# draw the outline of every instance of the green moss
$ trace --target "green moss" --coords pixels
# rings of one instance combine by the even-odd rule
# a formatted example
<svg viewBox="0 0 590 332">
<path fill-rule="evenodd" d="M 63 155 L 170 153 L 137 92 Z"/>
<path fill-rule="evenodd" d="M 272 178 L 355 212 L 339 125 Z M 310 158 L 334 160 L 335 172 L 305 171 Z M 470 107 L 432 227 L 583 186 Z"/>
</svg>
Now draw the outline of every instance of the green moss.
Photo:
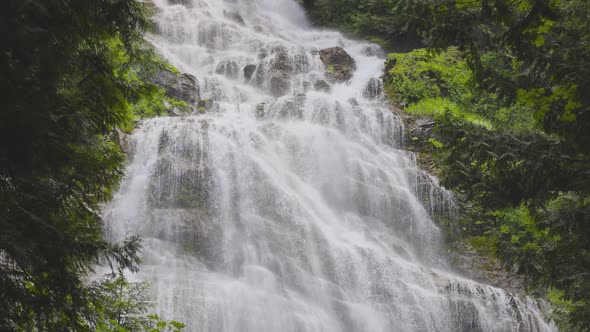
<svg viewBox="0 0 590 332">
<path fill-rule="evenodd" d="M 132 105 L 132 109 L 133 113 L 135 119 L 148 118 L 165 115 L 166 113 L 166 108 L 164 102 L 168 100 L 165 94 L 164 90 L 158 87 L 154 86 L 151 91 L 142 98 Z"/>
<path fill-rule="evenodd" d="M 386 63 L 384 79 L 386 93 L 392 102 L 402 105 L 407 113 L 418 116 L 426 116 L 437 118 L 449 113 L 461 120 L 492 130 L 497 127 L 510 128 L 516 130 L 531 130 L 534 125 L 533 120 L 525 106 L 521 104 L 507 105 L 494 94 L 481 89 L 475 82 L 473 73 L 457 48 L 453 47 L 439 52 L 423 49 L 418 49 L 408 53 L 389 53 Z"/>
<path fill-rule="evenodd" d="M 184 101 L 180 101 L 170 98 L 166 98 L 166 101 L 170 103 L 172 106 L 180 108 L 184 108 L 188 107 L 188 104 Z"/>
<path fill-rule="evenodd" d="M 406 104 L 412 104 L 425 98 L 448 97 L 457 102 L 463 102 L 468 100 L 472 97 L 470 81 L 473 75 L 466 62 L 462 60 L 460 52 L 455 48 L 449 48 L 446 52 L 434 53 L 425 49 L 418 49 L 408 53 L 393 53 L 388 56 L 387 65 L 388 70 L 385 75 L 385 82 L 389 87 L 389 91 L 393 93 L 390 97 L 396 102 L 402 102 Z"/>
</svg>

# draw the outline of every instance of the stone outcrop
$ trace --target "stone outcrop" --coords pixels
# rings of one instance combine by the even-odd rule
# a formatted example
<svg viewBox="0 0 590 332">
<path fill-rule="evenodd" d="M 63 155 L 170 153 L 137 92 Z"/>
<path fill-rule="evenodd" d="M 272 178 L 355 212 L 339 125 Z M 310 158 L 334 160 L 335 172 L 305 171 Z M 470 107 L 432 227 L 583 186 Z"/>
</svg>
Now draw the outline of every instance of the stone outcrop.
<svg viewBox="0 0 590 332">
<path fill-rule="evenodd" d="M 250 65 L 246 65 L 243 70 L 244 77 L 246 81 L 250 81 L 252 79 L 253 75 L 256 70 L 257 66 L 253 64 L 248 64 Z"/>
<path fill-rule="evenodd" d="M 385 58 L 387 54 L 386 53 L 382 48 L 376 45 L 371 45 L 364 47 L 361 51 L 363 55 L 371 57 Z"/>
<path fill-rule="evenodd" d="M 270 85 L 270 91 L 274 97 L 279 97 L 288 93 L 291 87 L 290 74 L 293 70 L 292 64 L 290 62 L 287 50 L 283 47 L 278 47 L 273 50 L 274 56 L 270 63 L 270 77 L 269 81 Z"/>
<path fill-rule="evenodd" d="M 380 80 L 376 78 L 371 78 L 364 87 L 363 92 L 364 97 L 368 99 L 375 99 L 381 95 L 383 91 L 383 88 Z"/>
<path fill-rule="evenodd" d="M 238 64 L 234 61 L 228 60 L 224 60 L 219 63 L 216 68 L 216 73 L 233 79 L 237 78 L 239 74 L 239 68 Z"/>
<path fill-rule="evenodd" d="M 525 294 L 524 278 L 516 273 L 509 270 L 498 260 L 478 250 L 467 240 L 463 239 L 453 241 L 449 245 L 449 252 L 452 266 L 463 275 L 468 278 L 500 288 L 505 289 L 512 293 L 521 294 Z M 418 163 L 421 169 L 426 170 L 428 173 L 436 175 L 439 171 L 439 161 L 434 158 L 429 151 L 432 147 L 432 143 L 428 142 L 431 138 L 440 139 L 435 129 L 437 122 L 433 118 L 425 117 L 418 117 L 407 114 L 395 107 L 393 111 L 400 115 L 404 122 L 407 140 L 406 147 L 409 151 L 416 153 Z M 465 201 L 460 193 L 455 193 L 455 198 L 460 201 Z"/>
<path fill-rule="evenodd" d="M 321 80 L 316 80 L 313 86 L 316 91 L 329 92 L 331 89 L 331 87 L 327 81 L 320 79 Z"/>
<path fill-rule="evenodd" d="M 471 245 L 465 241 L 457 241 L 452 244 L 450 252 L 451 258 L 451 262 L 457 270 L 458 270 L 468 278 L 516 293 L 525 293 L 525 284 L 524 277 L 508 270 L 496 259 L 482 255 Z"/>
<path fill-rule="evenodd" d="M 153 76 L 150 81 L 165 90 L 166 96 L 171 99 L 178 102 L 183 102 L 187 106 L 166 102 L 165 105 L 170 115 L 180 115 L 192 113 L 194 111 L 194 107 L 200 98 L 200 94 L 198 82 L 195 76 L 186 73 L 182 74 L 176 73 L 171 70 L 162 70 Z"/>
<path fill-rule="evenodd" d="M 354 59 L 340 47 L 332 47 L 319 51 L 320 58 L 327 68 L 326 76 L 329 80 L 337 82 L 343 82 L 347 81 L 351 78 L 356 67 Z"/>
<path fill-rule="evenodd" d="M 278 97 L 282 96 L 286 94 L 290 91 L 291 85 L 289 76 L 286 72 L 282 71 L 276 71 L 271 74 L 270 81 L 270 91 L 273 96 Z"/>
<path fill-rule="evenodd" d="M 241 25 L 245 25 L 245 21 L 241 15 L 238 11 L 224 11 L 223 13 L 226 18 L 232 21 Z"/>
<path fill-rule="evenodd" d="M 199 86 L 195 76 L 188 74 L 178 74 L 170 70 L 163 70 L 154 75 L 151 82 L 166 90 L 166 94 L 169 98 L 184 102 L 190 105 L 196 104 L 200 97 Z"/>
<path fill-rule="evenodd" d="M 197 104 L 197 111 L 202 114 L 212 110 L 213 106 L 213 102 L 209 99 L 203 99 L 205 100 L 200 100 Z"/>
</svg>

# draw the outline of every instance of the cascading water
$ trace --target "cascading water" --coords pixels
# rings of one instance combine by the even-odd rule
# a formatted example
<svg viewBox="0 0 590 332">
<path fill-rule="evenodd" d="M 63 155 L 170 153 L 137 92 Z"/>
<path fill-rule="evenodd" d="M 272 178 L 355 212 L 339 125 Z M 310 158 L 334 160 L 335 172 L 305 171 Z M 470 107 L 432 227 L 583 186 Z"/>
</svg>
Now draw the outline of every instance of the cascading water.
<svg viewBox="0 0 590 332">
<path fill-rule="evenodd" d="M 412 155 L 402 150 L 402 122 L 391 112 L 381 93 L 379 78 L 383 63 L 378 46 L 343 38 L 339 33 L 312 29 L 295 0 L 156 0 L 158 34 L 149 37 L 162 54 L 181 70 L 198 77 L 200 99 L 209 104 L 210 111 L 203 115 L 149 119 L 130 138 L 130 159 L 121 188 L 105 211 L 107 233 L 115 242 L 133 233 L 144 237 L 144 261 L 138 278 L 152 282 L 157 311 L 163 316 L 185 322 L 188 331 L 293 332 L 328 331 L 553 331 L 554 326 L 545 322 L 536 303 L 532 299 L 514 297 L 500 289 L 467 280 L 448 271 L 441 232 L 431 219 L 430 211 L 444 209 L 444 191 L 433 182 L 425 184 Z M 326 87 L 325 70 L 317 51 L 331 46 L 342 46 L 356 61 L 356 70 L 350 82 Z M 422 196 L 427 196 L 429 203 L 424 206 Z"/>
</svg>

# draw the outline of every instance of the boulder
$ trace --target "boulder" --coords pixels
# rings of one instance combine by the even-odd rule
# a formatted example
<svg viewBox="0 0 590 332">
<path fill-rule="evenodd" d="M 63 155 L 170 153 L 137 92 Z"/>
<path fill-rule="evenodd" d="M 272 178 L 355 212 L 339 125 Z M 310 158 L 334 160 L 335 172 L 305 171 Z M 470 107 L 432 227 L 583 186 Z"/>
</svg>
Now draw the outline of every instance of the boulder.
<svg viewBox="0 0 590 332">
<path fill-rule="evenodd" d="M 282 99 L 270 105 L 268 111 L 272 116 L 273 118 L 292 119 L 302 120 L 304 115 L 304 107 L 306 98 L 305 94 L 298 94 L 293 97 Z"/>
<path fill-rule="evenodd" d="M 257 105 L 256 104 L 255 113 L 257 118 L 263 118 L 265 115 L 265 103 L 261 103 Z"/>
<path fill-rule="evenodd" d="M 383 90 L 382 85 L 380 80 L 376 78 L 371 78 L 364 87 L 363 92 L 364 97 L 368 99 L 374 99 L 380 96 L 381 95 Z"/>
<path fill-rule="evenodd" d="M 169 69 L 165 69 L 158 72 L 150 78 L 150 82 L 164 89 L 165 93 L 169 100 L 165 101 L 164 105 L 167 111 L 170 116 L 179 116 L 189 114 L 193 112 L 196 104 L 200 98 L 199 84 L 195 76 L 184 73 L 183 74 L 175 72 Z"/>
<path fill-rule="evenodd" d="M 359 106 L 359 103 L 357 99 L 355 98 L 350 98 L 346 101 L 351 105 L 357 107 Z"/>
<path fill-rule="evenodd" d="M 209 99 L 203 99 L 205 100 L 200 100 L 197 104 L 197 111 L 202 114 L 212 110 L 213 106 L 213 102 Z"/>
<path fill-rule="evenodd" d="M 316 91 L 329 92 L 331 89 L 331 87 L 327 81 L 320 79 L 318 80 L 316 80 L 313 86 Z"/>
<path fill-rule="evenodd" d="M 257 66 L 253 64 L 248 64 L 250 65 L 245 66 L 243 70 L 244 76 L 247 81 L 250 81 L 253 75 L 256 70 Z"/>
<path fill-rule="evenodd" d="M 166 108 L 166 110 L 170 116 L 179 116 L 188 115 L 192 113 L 194 111 L 194 107 L 189 105 L 185 103 L 172 103 L 168 101 L 164 101 L 164 105 Z"/>
<path fill-rule="evenodd" d="M 243 18 L 239 12 L 237 11 L 224 11 L 223 13 L 226 18 L 232 21 L 241 25 L 245 25 L 245 22 Z"/>
<path fill-rule="evenodd" d="M 280 46 L 273 49 L 272 52 L 274 56 L 271 62 L 271 69 L 275 71 L 280 71 L 289 72 L 293 71 L 293 67 L 290 60 L 289 55 L 285 47 Z"/>
<path fill-rule="evenodd" d="M 278 97 L 285 95 L 290 91 L 291 85 L 290 78 L 287 72 L 281 71 L 275 71 L 271 73 L 270 80 L 270 91 L 273 96 Z"/>
<path fill-rule="evenodd" d="M 269 67 L 270 73 L 269 77 L 270 91 L 274 97 L 279 97 L 288 93 L 291 87 L 290 74 L 293 70 L 293 67 L 289 58 L 287 51 L 284 47 L 280 46 L 272 49 L 273 56 Z"/>
<path fill-rule="evenodd" d="M 354 59 L 340 47 L 332 47 L 319 51 L 320 58 L 327 68 L 326 76 L 329 80 L 337 82 L 343 82 L 347 81 L 351 78 L 356 67 Z"/>
<path fill-rule="evenodd" d="M 386 54 L 386 52 L 380 47 L 376 45 L 371 45 L 364 47 L 361 51 L 363 55 L 371 57 L 385 58 Z"/>
<path fill-rule="evenodd" d="M 234 61 L 228 60 L 224 60 L 219 63 L 216 68 L 216 73 L 233 79 L 237 78 L 239 74 L 239 68 L 238 64 Z"/>
<path fill-rule="evenodd" d="M 200 94 L 198 82 L 195 76 L 188 74 L 179 74 L 169 70 L 162 70 L 154 75 L 150 80 L 153 83 L 165 90 L 167 97 L 175 100 L 184 102 L 189 105 L 194 105 L 200 98 Z"/>
</svg>

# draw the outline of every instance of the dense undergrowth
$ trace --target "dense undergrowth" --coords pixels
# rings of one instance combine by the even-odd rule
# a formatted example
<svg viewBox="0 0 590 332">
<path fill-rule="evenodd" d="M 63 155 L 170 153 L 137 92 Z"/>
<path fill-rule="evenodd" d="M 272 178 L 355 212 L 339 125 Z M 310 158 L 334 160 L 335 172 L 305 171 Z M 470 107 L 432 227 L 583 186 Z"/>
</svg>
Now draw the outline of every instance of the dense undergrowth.
<svg viewBox="0 0 590 332">
<path fill-rule="evenodd" d="M 452 239 L 470 242 L 480 253 L 500 259 L 508 270 L 525 275 L 529 291 L 548 298 L 558 309 L 553 317 L 566 330 L 585 329 L 583 323 L 586 313 L 588 254 L 588 228 L 587 219 L 590 212 L 590 200 L 576 181 L 586 171 L 586 160 L 572 161 L 568 153 L 576 154 L 566 144 L 540 130 L 526 114 L 523 103 L 506 104 L 485 92 L 474 82 L 471 72 L 462 60 L 457 60 L 457 49 L 451 49 L 447 52 L 433 53 L 420 49 L 407 54 L 391 54 L 388 60 L 388 71 L 384 77 L 387 91 L 393 102 L 405 105 L 404 111 L 412 116 L 433 118 L 437 123 L 433 130 L 411 138 L 410 145 L 426 160 L 430 160 L 443 185 L 455 192 L 461 206 L 460 217 L 446 225 Z"/>
<path fill-rule="evenodd" d="M 461 204 L 460 219 L 445 225 L 456 240 L 467 240 L 482 253 L 500 259 L 509 270 L 525 275 L 529 291 L 547 298 L 553 305 L 553 318 L 564 331 L 586 331 L 590 329 L 590 138 L 590 42 L 590 3 L 578 0 L 505 0 L 479 1 L 449 0 L 434 1 L 422 0 L 303 0 L 304 4 L 314 22 L 369 37 L 378 36 L 394 44 L 402 36 L 415 39 L 405 45 L 425 45 L 425 49 L 415 49 L 408 53 L 393 53 L 388 56 L 384 77 L 385 89 L 391 100 L 411 116 L 434 118 L 436 125 L 432 131 L 419 131 L 410 141 L 410 146 L 427 158 L 444 185 L 454 191 Z"/>
</svg>

